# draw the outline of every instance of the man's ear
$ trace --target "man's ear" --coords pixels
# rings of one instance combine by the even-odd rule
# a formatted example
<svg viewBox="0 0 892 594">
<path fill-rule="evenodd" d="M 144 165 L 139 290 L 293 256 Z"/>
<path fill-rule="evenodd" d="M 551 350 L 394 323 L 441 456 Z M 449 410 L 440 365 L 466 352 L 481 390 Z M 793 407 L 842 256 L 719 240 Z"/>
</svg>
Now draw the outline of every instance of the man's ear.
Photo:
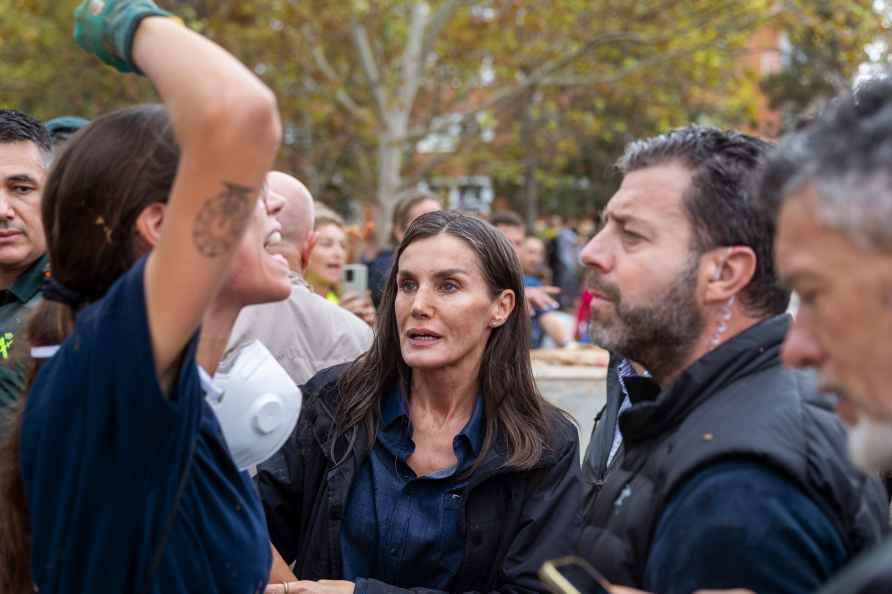
<svg viewBox="0 0 892 594">
<path fill-rule="evenodd" d="M 301 270 L 305 271 L 308 265 L 310 257 L 316 245 L 318 238 L 318 233 L 315 231 L 311 231 L 308 236 L 300 255 L 301 259 Z"/>
<path fill-rule="evenodd" d="M 714 249 L 714 254 L 708 262 L 707 279 L 704 297 L 705 303 L 724 303 L 744 289 L 751 281 L 756 271 L 757 259 L 755 252 L 751 248 L 744 246 L 733 246 L 733 247 Z"/>
<path fill-rule="evenodd" d="M 158 243 L 166 209 L 165 203 L 155 202 L 144 208 L 140 213 L 137 219 L 136 224 L 137 244 L 139 248 L 140 256 L 154 248 Z"/>
</svg>

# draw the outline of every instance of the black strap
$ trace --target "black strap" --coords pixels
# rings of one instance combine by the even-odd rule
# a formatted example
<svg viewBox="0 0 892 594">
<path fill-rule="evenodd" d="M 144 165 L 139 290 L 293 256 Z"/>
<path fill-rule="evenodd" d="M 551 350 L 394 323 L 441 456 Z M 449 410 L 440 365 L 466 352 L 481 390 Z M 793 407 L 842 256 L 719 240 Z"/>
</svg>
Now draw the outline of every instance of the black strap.
<svg viewBox="0 0 892 594">
<path fill-rule="evenodd" d="M 197 437 L 192 442 L 187 460 L 180 477 L 172 508 L 162 527 L 158 544 L 152 558 L 151 564 L 147 573 L 143 590 L 143 594 L 150 594 L 153 580 L 162 560 L 164 551 L 184 492 L 195 451 L 197 442 Z"/>
<path fill-rule="evenodd" d="M 880 576 L 888 575 L 892 566 L 892 537 L 872 549 L 856 558 L 825 585 L 818 590 L 815 594 L 856 594 Z"/>
</svg>

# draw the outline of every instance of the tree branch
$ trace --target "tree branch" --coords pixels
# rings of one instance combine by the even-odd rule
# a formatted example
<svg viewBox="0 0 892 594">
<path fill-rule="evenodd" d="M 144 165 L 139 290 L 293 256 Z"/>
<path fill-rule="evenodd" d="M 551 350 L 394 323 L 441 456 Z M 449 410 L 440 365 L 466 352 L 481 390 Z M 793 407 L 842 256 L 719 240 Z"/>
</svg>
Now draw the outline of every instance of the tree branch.
<svg viewBox="0 0 892 594">
<path fill-rule="evenodd" d="M 476 138 L 472 135 L 480 132 L 481 127 L 475 122 L 462 132 L 458 140 L 458 144 L 452 152 L 444 153 L 439 153 L 425 160 L 419 168 L 412 172 L 410 176 L 404 178 L 402 185 L 403 189 L 412 187 L 422 180 L 432 171 L 441 165 L 460 156 L 469 148 L 476 143 Z"/>
<path fill-rule="evenodd" d="M 462 114 L 460 123 L 462 127 L 478 114 L 491 108 L 523 92 L 531 86 L 541 83 L 546 77 L 568 65 L 585 53 L 604 43 L 622 41 L 642 43 L 642 39 L 636 33 L 612 32 L 596 36 L 575 50 L 565 55 L 545 63 L 529 75 L 522 77 L 517 83 L 503 87 L 494 91 L 488 99 L 473 109 Z M 439 126 L 416 128 L 412 130 L 405 140 L 410 142 L 419 140 L 429 134 L 444 130 L 455 123 L 446 122 Z"/>
<path fill-rule="evenodd" d="M 399 91 L 399 110 L 407 122 L 419 88 L 425 64 L 423 49 L 424 39 L 428 21 L 429 9 L 427 2 L 419 1 L 412 5 L 407 43 L 402 58 L 402 84 Z"/>
<path fill-rule="evenodd" d="M 701 43 L 690 46 L 679 48 L 673 51 L 660 53 L 638 61 L 634 65 L 626 67 L 605 76 L 568 76 L 548 77 L 541 80 L 542 84 L 548 86 L 593 86 L 615 82 L 639 70 L 673 61 L 681 57 L 714 45 L 716 40 L 708 39 Z M 760 24 L 771 17 L 756 16 L 742 23 L 738 21 L 735 25 L 743 28 Z"/>
<path fill-rule="evenodd" d="M 388 102 L 387 93 L 375 58 L 369 40 L 367 31 L 362 24 L 354 20 L 351 28 L 354 44 L 359 53 L 360 61 L 371 91 L 374 102 L 376 112 L 382 126 L 389 127 L 389 119 L 387 113 Z"/>
<path fill-rule="evenodd" d="M 434 45 L 441 32 L 460 6 L 464 4 L 469 4 L 470 0 L 446 0 L 437 10 L 430 20 L 424 38 L 422 54 L 422 58 L 425 64 L 433 49 Z"/>
<path fill-rule="evenodd" d="M 621 43 L 653 46 L 684 36 L 684 32 L 673 31 L 656 37 L 646 38 L 632 32 L 609 32 L 593 37 L 575 50 L 565 55 L 546 62 L 515 83 L 495 90 L 488 99 L 470 110 L 462 113 L 459 123 L 463 128 L 478 114 L 516 97 L 534 85 L 557 86 L 575 81 L 574 79 L 562 80 L 552 76 L 572 63 L 583 55 L 606 43 Z M 698 50 L 715 44 L 715 38 L 701 43 L 641 60 L 635 65 L 606 76 L 579 78 L 575 79 L 591 85 L 615 82 L 638 70 L 657 64 L 668 62 Z M 727 11 L 717 9 L 713 11 L 704 11 L 696 22 L 692 23 L 689 30 L 696 30 L 711 20 L 715 14 L 722 14 L 728 24 L 728 28 L 739 30 L 765 22 L 778 16 L 778 11 L 753 17 L 742 23 L 736 15 Z M 430 134 L 442 132 L 455 124 L 455 120 L 441 124 L 414 128 L 404 139 L 408 142 L 415 142 Z M 717 31 L 718 36 L 726 32 L 726 28 L 722 28 Z M 729 5 L 734 6 L 733 0 Z"/>
<path fill-rule="evenodd" d="M 338 102 L 352 115 L 364 121 L 368 122 L 370 119 L 367 113 L 352 97 L 346 90 L 346 86 L 342 78 L 338 74 L 327 58 L 323 47 L 308 26 L 301 27 L 301 33 L 305 38 L 308 44 L 311 48 L 311 54 L 317 67 L 323 75 L 327 79 L 336 86 L 335 97 Z"/>
</svg>

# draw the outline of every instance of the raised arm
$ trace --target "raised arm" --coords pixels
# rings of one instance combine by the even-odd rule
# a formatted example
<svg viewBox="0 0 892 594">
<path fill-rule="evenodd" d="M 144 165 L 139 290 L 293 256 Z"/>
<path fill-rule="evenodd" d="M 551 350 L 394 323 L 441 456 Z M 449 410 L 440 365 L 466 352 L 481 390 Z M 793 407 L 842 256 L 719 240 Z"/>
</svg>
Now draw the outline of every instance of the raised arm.
<svg viewBox="0 0 892 594">
<path fill-rule="evenodd" d="M 168 110 L 181 151 L 179 168 L 165 214 L 157 246 L 147 261 L 145 276 L 146 298 L 156 369 L 163 384 L 168 382 L 182 351 L 220 287 L 235 249 L 252 215 L 264 177 L 273 162 L 281 134 L 275 98 L 271 91 L 236 59 L 220 47 L 169 18 L 149 0 L 107 0 L 104 5 L 88 0 L 78 9 L 76 34 L 79 44 L 122 71 L 141 71 L 152 81 Z M 95 15 L 97 3 L 102 9 Z"/>
</svg>

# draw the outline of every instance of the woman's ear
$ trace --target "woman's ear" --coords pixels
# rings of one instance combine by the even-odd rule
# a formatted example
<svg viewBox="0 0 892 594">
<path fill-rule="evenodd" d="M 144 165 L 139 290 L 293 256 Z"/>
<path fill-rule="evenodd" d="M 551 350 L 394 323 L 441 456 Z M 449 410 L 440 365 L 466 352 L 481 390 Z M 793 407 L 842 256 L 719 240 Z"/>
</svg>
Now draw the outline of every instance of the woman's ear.
<svg viewBox="0 0 892 594">
<path fill-rule="evenodd" d="M 507 320 L 514 309 L 516 304 L 516 297 L 514 291 L 506 289 L 496 298 L 493 304 L 489 326 L 494 328 L 503 325 Z"/>
<path fill-rule="evenodd" d="M 155 202 L 144 208 L 140 213 L 137 219 L 135 228 L 137 245 L 140 253 L 136 255 L 141 256 L 153 249 L 158 243 L 166 209 L 166 205 L 159 202 Z"/>
</svg>

